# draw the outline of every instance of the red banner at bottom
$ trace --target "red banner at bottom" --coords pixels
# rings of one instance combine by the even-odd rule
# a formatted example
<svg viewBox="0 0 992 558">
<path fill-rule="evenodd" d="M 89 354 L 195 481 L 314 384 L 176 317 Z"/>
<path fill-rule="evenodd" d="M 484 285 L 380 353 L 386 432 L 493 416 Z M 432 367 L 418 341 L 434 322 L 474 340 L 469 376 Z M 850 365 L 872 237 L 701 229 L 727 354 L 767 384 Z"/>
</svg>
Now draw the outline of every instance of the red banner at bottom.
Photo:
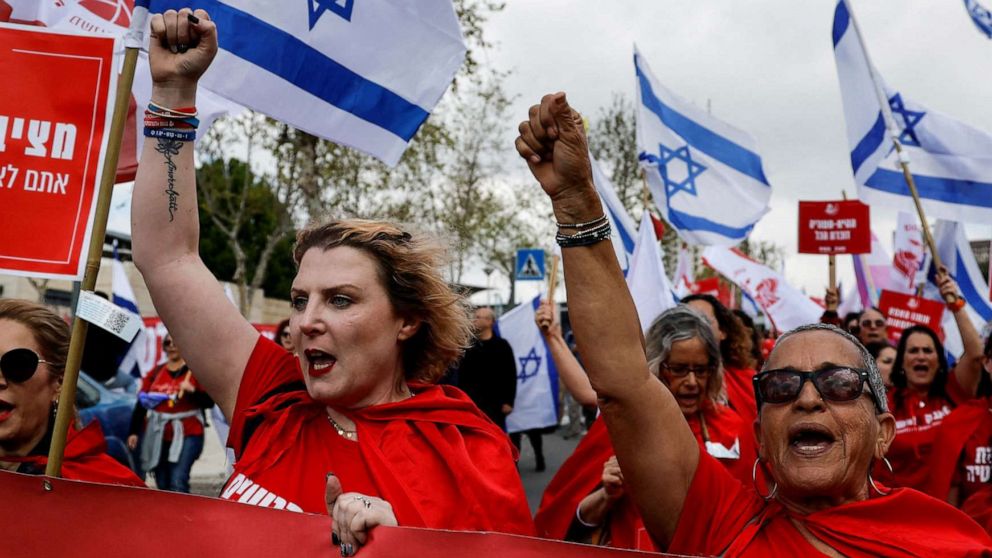
<svg viewBox="0 0 992 558">
<path fill-rule="evenodd" d="M 211 558 L 238 558 L 294 556 L 337 557 L 341 552 L 330 543 L 330 517 L 275 510 L 206 497 L 0 472 L 0 492 L 3 496 L 0 517 L 3 533 L 3 557 L 62 557 L 205 556 Z M 461 556 L 476 558 L 566 558 L 617 558 L 623 556 L 660 556 L 656 554 L 609 549 L 506 534 L 447 531 L 398 527 L 379 527 L 373 531 L 369 543 L 357 553 L 358 558 Z"/>
</svg>

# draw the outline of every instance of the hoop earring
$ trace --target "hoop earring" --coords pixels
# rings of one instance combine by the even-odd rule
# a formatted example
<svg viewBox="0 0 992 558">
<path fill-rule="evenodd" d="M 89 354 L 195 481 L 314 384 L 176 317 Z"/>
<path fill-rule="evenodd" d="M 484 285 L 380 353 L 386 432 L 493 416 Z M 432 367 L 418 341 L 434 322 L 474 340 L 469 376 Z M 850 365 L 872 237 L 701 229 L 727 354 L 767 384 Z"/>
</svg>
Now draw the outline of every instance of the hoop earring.
<svg viewBox="0 0 992 558">
<path fill-rule="evenodd" d="M 879 495 L 884 496 L 889 495 L 892 491 L 891 487 L 889 490 L 883 492 L 876 483 L 872 477 L 869 470 L 868 479 L 870 485 Z M 889 472 L 890 476 L 894 476 L 894 471 L 891 464 L 887 458 L 883 456 L 882 460 Z"/>
<path fill-rule="evenodd" d="M 759 488 L 757 484 L 757 468 L 761 458 L 756 458 L 752 468 L 752 480 L 756 493 L 760 496 L 766 501 L 769 501 L 774 498 L 777 493 L 778 487 L 777 482 L 773 484 L 771 491 L 766 495 L 762 495 Z"/>
</svg>

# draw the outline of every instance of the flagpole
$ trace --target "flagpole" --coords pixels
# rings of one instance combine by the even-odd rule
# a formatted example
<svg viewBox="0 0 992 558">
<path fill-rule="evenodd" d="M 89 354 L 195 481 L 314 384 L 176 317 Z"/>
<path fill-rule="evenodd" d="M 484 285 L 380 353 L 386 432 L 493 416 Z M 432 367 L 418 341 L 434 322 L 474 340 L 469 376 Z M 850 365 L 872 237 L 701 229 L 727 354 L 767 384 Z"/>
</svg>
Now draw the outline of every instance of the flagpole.
<svg viewBox="0 0 992 558">
<path fill-rule="evenodd" d="M 117 86 L 106 156 L 104 163 L 102 178 L 97 195 L 96 209 L 86 265 L 81 286 L 81 291 L 94 291 L 100 267 L 112 194 L 120 152 L 140 43 L 134 46 L 129 42 L 125 50 L 124 62 Z M 70 342 L 45 473 L 49 477 L 60 477 L 69 424 L 73 417 L 78 376 L 89 323 L 79 318 L 74 309 Z M 138 15 L 138 9 L 132 15 L 132 30 Z M 145 18 L 141 18 L 142 26 Z"/>
<path fill-rule="evenodd" d="M 871 78 L 874 86 L 887 131 L 891 139 L 899 161 L 903 176 L 912 196 L 921 224 L 925 241 L 929 247 L 934 265 L 939 269 L 943 266 L 936 247 L 913 176 L 909 169 L 910 155 L 905 152 L 898 138 L 898 130 L 888 100 L 867 50 L 867 46 L 853 11 L 848 0 L 843 0 L 848 9 L 850 20 L 861 44 L 861 49 Z M 951 304 L 958 298 L 954 295 L 948 294 L 944 299 L 946 303 Z"/>
</svg>

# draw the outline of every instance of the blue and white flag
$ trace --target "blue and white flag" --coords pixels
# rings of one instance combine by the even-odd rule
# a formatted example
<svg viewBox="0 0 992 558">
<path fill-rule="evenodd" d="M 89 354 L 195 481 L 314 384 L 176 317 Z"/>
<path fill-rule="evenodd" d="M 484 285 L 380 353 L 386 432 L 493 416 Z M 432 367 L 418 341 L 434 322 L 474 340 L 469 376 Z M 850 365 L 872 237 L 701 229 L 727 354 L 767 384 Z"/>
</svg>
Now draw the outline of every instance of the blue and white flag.
<svg viewBox="0 0 992 558">
<path fill-rule="evenodd" d="M 136 298 L 117 250 L 116 240 L 113 249 L 111 296 L 111 301 L 116 305 L 140 317 L 140 312 L 136 303 Z M 141 377 L 141 370 L 139 364 L 142 360 L 141 355 L 145 345 L 145 334 L 142 327 L 138 332 L 118 366 L 118 372 L 137 377 Z"/>
<path fill-rule="evenodd" d="M 718 120 L 681 99 L 665 88 L 654 77 L 643 58 L 635 48 L 634 59 L 637 81 L 637 139 L 640 163 L 646 175 L 648 185 L 665 219 L 687 243 L 728 246 L 737 244 L 748 236 L 756 222 L 767 212 L 771 189 L 763 171 L 761 158 L 757 153 L 754 139 L 746 133 Z"/>
<path fill-rule="evenodd" d="M 627 276 L 627 284 L 636 307 L 642 330 L 645 334 L 659 314 L 675 306 L 680 303 L 665 272 L 662 253 L 649 212 L 645 210 L 642 216 L 638 238 Z"/>
<path fill-rule="evenodd" d="M 979 4 L 977 0 L 964 0 L 965 7 L 973 21 L 980 31 L 988 37 L 992 39 L 992 12 Z"/>
<path fill-rule="evenodd" d="M 511 433 L 552 426 L 558 424 L 558 395 L 559 383 L 557 371 L 544 338 L 535 321 L 535 312 L 541 301 L 540 295 L 528 303 L 521 304 L 498 319 L 496 325 L 496 334 L 507 341 L 513 350 L 517 366 L 517 390 L 512 412 L 506 417 L 507 431 Z"/>
<path fill-rule="evenodd" d="M 907 158 L 927 216 L 973 222 L 992 223 L 992 135 L 919 105 L 886 85 L 871 63 L 858 32 L 857 25 L 845 0 L 840 0 L 836 7 L 833 28 L 833 44 L 844 109 L 852 167 L 862 201 L 910 211 L 916 211 L 891 136 L 897 136 Z"/>
<path fill-rule="evenodd" d="M 621 268 L 626 275 L 630 264 L 630 260 L 634 252 L 637 233 L 634 221 L 630 217 L 617 194 L 612 183 L 602 170 L 598 162 L 590 153 L 590 159 L 594 184 L 599 194 L 604 206 L 605 213 L 611 224 L 611 239 Z"/>
<path fill-rule="evenodd" d="M 955 280 L 967 304 L 964 309 L 977 330 L 981 332 L 984 325 L 992 320 L 992 304 L 986 296 L 989 290 L 969 243 L 964 233 L 964 226 L 954 221 L 938 220 L 933 234 L 938 253 L 944 265 Z M 945 332 L 945 344 L 949 353 L 958 358 L 963 352 L 963 346 L 952 312 L 945 312 L 942 325 Z M 941 300 L 939 290 L 933 282 L 935 278 L 934 270 L 931 266 L 925 293 L 930 298 Z"/>
<path fill-rule="evenodd" d="M 364 151 L 394 167 L 414 135 L 436 105 L 464 60 L 466 50 L 451 0 L 297 0 L 289 3 L 266 0 L 199 0 L 194 7 L 205 9 L 217 24 L 220 50 L 215 61 L 200 81 L 201 87 L 312 134 Z M 187 0 L 150 0 L 150 12 L 181 8 L 190 4 Z"/>
</svg>

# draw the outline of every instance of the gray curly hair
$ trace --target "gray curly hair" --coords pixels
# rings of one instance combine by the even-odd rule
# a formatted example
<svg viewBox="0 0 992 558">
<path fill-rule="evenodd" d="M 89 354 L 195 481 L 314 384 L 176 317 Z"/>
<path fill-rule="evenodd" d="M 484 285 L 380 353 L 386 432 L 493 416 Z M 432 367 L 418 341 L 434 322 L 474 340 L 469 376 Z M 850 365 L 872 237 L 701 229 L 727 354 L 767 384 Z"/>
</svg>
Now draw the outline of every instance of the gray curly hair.
<svg viewBox="0 0 992 558">
<path fill-rule="evenodd" d="M 708 378 L 706 396 L 712 403 L 718 403 L 722 397 L 723 385 L 723 373 L 719 346 L 713 334 L 710 324 L 702 314 L 683 304 L 681 304 L 664 312 L 652 323 L 645 336 L 646 354 L 650 371 L 661 379 L 660 366 L 668 359 L 674 342 L 698 338 L 702 340 L 711 364 L 717 371 Z"/>
<path fill-rule="evenodd" d="M 797 327 L 785 333 L 779 337 L 772 351 L 772 355 L 783 340 L 794 335 L 810 331 L 827 331 L 839 335 L 855 346 L 861 356 L 862 368 L 868 372 L 869 389 L 876 407 L 879 413 L 889 413 L 885 386 L 877 367 L 876 360 L 855 336 L 831 324 L 819 323 L 813 323 Z M 767 369 L 767 362 L 763 370 Z M 770 354 L 768 360 L 772 360 Z"/>
</svg>

